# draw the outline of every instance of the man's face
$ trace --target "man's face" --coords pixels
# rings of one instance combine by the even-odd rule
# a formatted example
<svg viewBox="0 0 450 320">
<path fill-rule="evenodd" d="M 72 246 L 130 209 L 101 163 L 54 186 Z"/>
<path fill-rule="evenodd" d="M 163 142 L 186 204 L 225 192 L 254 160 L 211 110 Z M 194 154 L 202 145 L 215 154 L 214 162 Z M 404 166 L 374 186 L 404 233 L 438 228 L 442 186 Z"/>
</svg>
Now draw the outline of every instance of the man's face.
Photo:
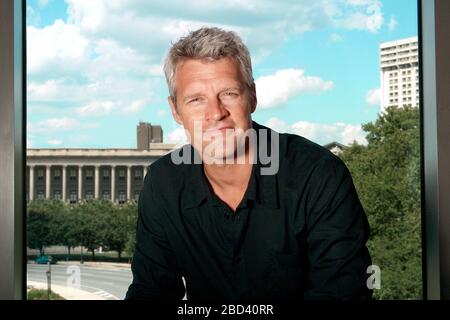
<svg viewBox="0 0 450 320">
<path fill-rule="evenodd" d="M 179 65 L 176 70 L 176 105 L 170 96 L 169 101 L 174 119 L 183 126 L 190 136 L 191 144 L 198 150 L 203 150 L 212 143 L 219 147 L 218 141 L 221 140 L 220 144 L 223 148 L 223 158 L 231 156 L 236 151 L 236 138 L 233 132 L 239 129 L 245 131 L 251 128 L 251 115 L 254 111 L 256 106 L 256 99 L 249 99 L 250 95 L 255 95 L 254 87 L 249 91 L 236 63 L 231 58 L 223 58 L 215 61 L 191 59 L 186 60 Z M 200 128 L 201 138 L 196 137 Z M 250 100 L 254 101 L 251 106 Z"/>
</svg>

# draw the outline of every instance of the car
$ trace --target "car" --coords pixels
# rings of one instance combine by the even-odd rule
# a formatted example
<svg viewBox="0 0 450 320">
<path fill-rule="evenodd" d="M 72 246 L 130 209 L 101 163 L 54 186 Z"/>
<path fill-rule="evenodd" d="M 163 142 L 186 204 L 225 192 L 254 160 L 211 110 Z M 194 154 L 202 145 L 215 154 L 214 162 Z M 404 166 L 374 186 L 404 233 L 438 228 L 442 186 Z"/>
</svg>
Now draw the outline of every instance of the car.
<svg viewBox="0 0 450 320">
<path fill-rule="evenodd" d="M 46 255 L 43 255 L 38 257 L 34 260 L 36 264 L 48 264 L 50 261 L 50 264 L 56 264 L 57 260 L 54 257 Z"/>
</svg>

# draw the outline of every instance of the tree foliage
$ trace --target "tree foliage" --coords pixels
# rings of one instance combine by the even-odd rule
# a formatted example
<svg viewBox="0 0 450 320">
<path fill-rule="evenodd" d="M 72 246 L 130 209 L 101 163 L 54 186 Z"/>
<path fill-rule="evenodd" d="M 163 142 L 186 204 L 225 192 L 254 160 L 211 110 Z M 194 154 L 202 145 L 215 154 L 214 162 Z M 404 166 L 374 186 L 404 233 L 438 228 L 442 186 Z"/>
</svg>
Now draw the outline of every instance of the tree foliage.
<svg viewBox="0 0 450 320">
<path fill-rule="evenodd" d="M 27 214 L 27 246 L 32 249 L 39 249 L 42 255 L 46 246 L 59 245 L 67 246 L 69 256 L 70 249 L 77 246 L 82 246 L 92 253 L 93 260 L 95 256 L 95 250 L 102 247 L 106 250 L 117 251 L 119 259 L 130 242 L 134 243 L 137 214 L 137 206 L 134 201 L 120 206 L 106 200 L 94 200 L 84 201 L 74 204 L 67 204 L 61 201 L 51 200 L 36 200 L 28 203 Z M 131 252 L 135 249 L 129 248 Z"/>
<path fill-rule="evenodd" d="M 351 172 L 358 194 L 367 214 L 371 229 L 371 234 L 368 244 L 374 265 L 378 265 L 381 270 L 381 289 L 375 291 L 375 297 L 382 299 L 421 299 L 421 267 L 420 172 L 419 110 L 411 107 L 403 108 L 388 108 L 385 113 L 380 114 L 377 120 L 363 125 L 363 129 L 366 133 L 367 145 L 360 145 L 355 142 L 343 152 L 342 157 Z"/>
</svg>

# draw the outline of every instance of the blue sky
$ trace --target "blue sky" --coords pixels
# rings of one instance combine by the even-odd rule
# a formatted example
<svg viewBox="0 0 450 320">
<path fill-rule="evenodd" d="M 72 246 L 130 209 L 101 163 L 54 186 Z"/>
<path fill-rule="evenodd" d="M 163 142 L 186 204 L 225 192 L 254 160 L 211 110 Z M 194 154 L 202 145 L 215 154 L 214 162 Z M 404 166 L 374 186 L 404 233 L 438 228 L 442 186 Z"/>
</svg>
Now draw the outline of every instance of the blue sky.
<svg viewBox="0 0 450 320">
<path fill-rule="evenodd" d="M 333 141 L 348 143 L 354 140 L 365 142 L 360 124 L 375 120 L 380 110 L 378 95 L 380 83 L 378 48 L 380 42 L 417 36 L 417 0 L 287 0 L 283 1 L 247 0 L 220 2 L 201 0 L 190 1 L 98 0 L 94 1 L 72 0 L 27 0 L 28 75 L 27 79 L 28 113 L 28 146 L 35 148 L 134 148 L 136 144 L 136 126 L 140 120 L 163 125 L 165 142 L 181 142 L 184 137 L 183 130 L 173 121 L 167 101 L 168 93 L 162 71 L 164 56 L 170 43 L 191 30 L 204 25 L 218 26 L 238 32 L 250 48 L 259 103 L 253 119 L 280 131 L 296 133 L 323 144 Z"/>
</svg>

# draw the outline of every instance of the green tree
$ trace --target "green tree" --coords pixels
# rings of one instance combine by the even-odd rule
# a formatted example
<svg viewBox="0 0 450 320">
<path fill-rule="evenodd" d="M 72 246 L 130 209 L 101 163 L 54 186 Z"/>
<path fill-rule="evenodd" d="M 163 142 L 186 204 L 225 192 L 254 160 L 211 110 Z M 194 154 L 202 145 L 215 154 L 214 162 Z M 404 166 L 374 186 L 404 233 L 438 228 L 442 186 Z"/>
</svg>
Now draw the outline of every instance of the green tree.
<svg viewBox="0 0 450 320">
<path fill-rule="evenodd" d="M 40 255 L 44 255 L 44 247 L 49 244 L 49 231 L 50 229 L 49 224 L 50 218 L 48 212 L 48 206 L 46 201 L 42 200 L 35 200 L 30 202 L 27 208 L 27 246 L 32 249 L 39 249 Z"/>
<path fill-rule="evenodd" d="M 375 297 L 382 299 L 421 299 L 421 287 L 420 188 L 420 174 L 419 109 L 410 107 L 404 108 L 388 108 L 385 113 L 381 114 L 376 121 L 363 125 L 363 129 L 366 133 L 367 145 L 360 145 L 355 142 L 343 152 L 342 157 L 351 172 L 358 194 L 367 214 L 371 229 L 371 234 L 368 244 L 374 264 L 379 266 L 381 270 L 381 290 L 375 290 Z"/>
<path fill-rule="evenodd" d="M 67 259 L 70 260 L 71 248 L 72 248 L 80 244 L 78 234 L 80 232 L 79 225 L 77 219 L 76 212 L 73 205 L 64 205 L 62 209 L 57 214 L 52 217 L 53 225 L 52 229 L 54 230 L 56 244 L 66 246 L 67 248 Z"/>
<path fill-rule="evenodd" d="M 72 227 L 71 220 L 68 216 L 68 209 L 64 202 L 57 200 L 35 200 L 28 205 L 27 228 L 28 247 L 39 249 L 41 254 L 43 254 L 44 246 L 59 245 L 68 245 L 73 246 L 74 244 L 70 236 L 75 231 Z"/>
<path fill-rule="evenodd" d="M 131 202 L 123 207 L 123 210 L 126 212 L 125 215 L 127 218 L 127 239 L 125 247 L 125 251 L 128 255 L 133 256 L 135 247 L 136 239 L 137 212 L 137 203 L 135 202 Z"/>
<path fill-rule="evenodd" d="M 108 211 L 109 211 L 108 215 L 109 217 L 106 221 L 106 228 L 102 231 L 103 239 L 102 244 L 109 250 L 113 250 L 118 252 L 118 257 L 120 260 L 122 253 L 126 248 L 127 243 L 129 240 L 131 234 L 132 236 L 132 227 L 134 223 L 134 219 L 136 207 L 135 202 L 130 202 L 125 204 L 117 206 L 111 206 Z"/>
<path fill-rule="evenodd" d="M 104 230 L 107 228 L 106 219 L 108 219 L 113 204 L 106 200 L 87 200 L 79 203 L 73 210 L 75 216 L 77 228 L 76 240 L 81 245 L 91 252 L 93 261 L 95 258 L 95 250 L 99 248 L 102 244 Z"/>
</svg>

